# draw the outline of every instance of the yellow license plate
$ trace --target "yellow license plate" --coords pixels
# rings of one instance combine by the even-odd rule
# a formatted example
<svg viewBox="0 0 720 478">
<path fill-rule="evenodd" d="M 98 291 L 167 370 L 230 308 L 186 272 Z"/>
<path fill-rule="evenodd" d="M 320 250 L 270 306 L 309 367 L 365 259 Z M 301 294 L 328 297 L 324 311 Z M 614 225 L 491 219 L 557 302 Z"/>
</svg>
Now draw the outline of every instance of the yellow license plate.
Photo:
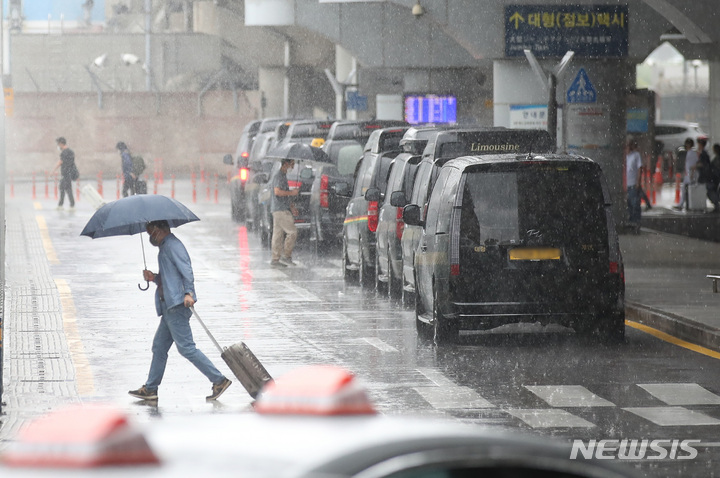
<svg viewBox="0 0 720 478">
<path fill-rule="evenodd" d="M 517 248 L 509 250 L 509 256 L 510 260 L 525 260 L 529 261 L 552 260 L 560 260 L 561 256 L 561 251 L 557 248 Z"/>
</svg>

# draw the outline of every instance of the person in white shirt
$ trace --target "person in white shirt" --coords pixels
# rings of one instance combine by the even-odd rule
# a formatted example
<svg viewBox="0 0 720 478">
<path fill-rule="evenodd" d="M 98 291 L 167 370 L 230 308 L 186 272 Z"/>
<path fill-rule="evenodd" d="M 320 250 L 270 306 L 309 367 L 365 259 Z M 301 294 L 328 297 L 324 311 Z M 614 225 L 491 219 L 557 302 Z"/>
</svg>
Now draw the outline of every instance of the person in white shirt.
<svg viewBox="0 0 720 478">
<path fill-rule="evenodd" d="M 684 177 L 682 183 L 680 203 L 672 208 L 677 210 L 688 209 L 688 185 L 697 183 L 697 178 L 696 171 L 699 157 L 696 151 L 692 149 L 694 145 L 694 140 L 691 138 L 686 138 L 684 145 L 686 151 Z"/>
<path fill-rule="evenodd" d="M 628 141 L 628 152 L 626 158 L 627 207 L 628 207 L 628 220 L 635 232 L 639 232 L 641 216 L 641 184 L 643 169 L 643 163 L 640 154 L 637 150 L 638 144 L 634 138 Z"/>
</svg>

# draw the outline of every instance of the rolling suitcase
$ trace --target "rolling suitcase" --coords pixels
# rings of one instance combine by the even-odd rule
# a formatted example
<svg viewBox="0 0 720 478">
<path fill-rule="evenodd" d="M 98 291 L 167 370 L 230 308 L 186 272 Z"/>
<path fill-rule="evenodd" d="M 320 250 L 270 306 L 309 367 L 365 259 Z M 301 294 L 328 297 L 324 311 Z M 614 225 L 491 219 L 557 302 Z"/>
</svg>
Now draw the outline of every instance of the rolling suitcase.
<svg viewBox="0 0 720 478">
<path fill-rule="evenodd" d="M 135 193 L 138 194 L 147 194 L 147 182 L 144 180 L 138 179 L 137 181 L 136 179 L 135 189 Z"/>
<path fill-rule="evenodd" d="M 272 380 L 272 378 L 251 350 L 243 342 L 239 342 L 228 347 L 222 348 L 215 339 L 197 313 L 193 307 L 190 308 L 192 312 L 214 344 L 221 353 L 221 357 L 249 394 L 254 399 L 266 383 Z"/>
<path fill-rule="evenodd" d="M 705 211 L 706 207 L 707 191 L 705 184 L 688 184 L 688 210 L 693 211 Z"/>
<path fill-rule="evenodd" d="M 83 186 L 82 191 L 83 198 L 88 201 L 89 204 L 96 210 L 106 204 L 104 200 L 97 190 L 92 186 L 88 184 L 88 185 Z"/>
</svg>

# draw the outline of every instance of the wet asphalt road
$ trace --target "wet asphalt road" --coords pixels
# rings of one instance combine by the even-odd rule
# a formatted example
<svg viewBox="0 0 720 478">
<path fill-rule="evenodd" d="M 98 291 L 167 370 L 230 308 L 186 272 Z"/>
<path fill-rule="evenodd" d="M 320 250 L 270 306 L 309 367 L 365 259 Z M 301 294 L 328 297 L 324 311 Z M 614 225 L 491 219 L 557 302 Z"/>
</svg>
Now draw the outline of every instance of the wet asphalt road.
<svg viewBox="0 0 720 478">
<path fill-rule="evenodd" d="M 597 344 L 576 338 L 571 331 L 558 327 L 525 326 L 463 337 L 459 345 L 438 348 L 416 337 L 413 312 L 358 286 L 345 286 L 341 273 L 339 248 L 328 250 L 316 258 L 312 245 L 300 238 L 294 255 L 299 267 L 280 270 L 269 268 L 269 255 L 255 234 L 230 220 L 227 192 L 221 189 L 218 204 L 200 194 L 195 204 L 186 190 L 177 196 L 202 219 L 173 231 L 185 244 L 193 260 L 198 297 L 197 310 L 222 346 L 244 340 L 275 377 L 301 365 L 321 363 L 340 364 L 357 374 L 382 413 L 440 415 L 472 423 L 570 439 L 690 439 L 702 441 L 696 460 L 646 460 L 630 462 L 649 476 L 720 476 L 715 465 L 720 458 L 720 384 L 717 360 L 668 344 L 628 326 L 626 343 L 618 345 Z M 135 401 L 125 393 L 144 384 L 150 359 L 150 344 L 158 320 L 154 315 L 153 290 L 139 291 L 137 284 L 142 283 L 143 247 L 148 268 L 157 272 L 156 249 L 147 242 L 147 235 L 92 240 L 78 235 L 93 212 L 87 203 L 79 202 L 76 212 L 56 211 L 52 199 L 37 199 L 35 215 L 44 217 L 48 236 L 58 260 L 50 265 L 54 279 L 68 283 L 77 319 L 77 340 L 73 345 L 74 362 L 88 365 L 77 376 L 83 399 L 118 403 L 142 419 L 189 413 L 248 413 L 251 400 L 237 381 L 216 404 L 204 402 L 211 388 L 206 379 L 172 349 L 157 407 Z M 225 374 L 233 378 L 201 327 L 193 326 L 197 344 Z"/>
</svg>

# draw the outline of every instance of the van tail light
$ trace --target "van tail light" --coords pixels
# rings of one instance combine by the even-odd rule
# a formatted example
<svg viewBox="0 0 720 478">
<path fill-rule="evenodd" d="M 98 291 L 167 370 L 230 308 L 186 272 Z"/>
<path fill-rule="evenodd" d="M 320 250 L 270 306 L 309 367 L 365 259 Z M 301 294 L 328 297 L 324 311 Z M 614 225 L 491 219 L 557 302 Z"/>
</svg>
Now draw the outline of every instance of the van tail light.
<svg viewBox="0 0 720 478">
<path fill-rule="evenodd" d="M 378 215 L 378 208 L 379 204 L 378 201 L 370 201 L 368 204 L 368 208 L 367 212 L 368 216 L 368 229 L 372 232 L 376 232 L 378 225 L 379 216 Z"/>
<path fill-rule="evenodd" d="M 619 274 L 621 279 L 622 283 L 625 283 L 624 271 L 621 265 L 617 262 L 611 261 L 609 264 L 609 272 L 612 274 Z"/>
<path fill-rule="evenodd" d="M 248 169 L 246 168 L 240 168 L 239 172 L 239 176 L 240 180 L 244 183 L 248 178 Z"/>
<path fill-rule="evenodd" d="M 402 218 L 403 209 L 399 207 L 397 208 L 396 219 L 396 236 L 399 241 L 400 239 L 401 241 L 404 228 L 404 222 Z"/>
<path fill-rule="evenodd" d="M 462 195 L 458 194 L 455 199 L 455 203 L 451 214 L 450 237 L 450 252 L 449 257 L 450 261 L 450 276 L 460 276 L 460 234 L 461 222 L 462 200 Z M 459 186 L 459 191 L 463 191 L 465 187 L 465 182 L 466 176 L 463 174 Z"/>
<path fill-rule="evenodd" d="M 249 153 L 247 152 L 242 152 L 241 155 L 241 157 L 245 159 L 249 158 Z"/>
<path fill-rule="evenodd" d="M 325 175 L 321 175 L 320 186 L 320 207 L 325 208 L 329 208 L 329 179 L 328 175 L 323 174 Z"/>
<path fill-rule="evenodd" d="M 300 188 L 302 185 L 302 181 L 289 180 L 288 183 L 288 187 L 291 188 Z"/>
</svg>

